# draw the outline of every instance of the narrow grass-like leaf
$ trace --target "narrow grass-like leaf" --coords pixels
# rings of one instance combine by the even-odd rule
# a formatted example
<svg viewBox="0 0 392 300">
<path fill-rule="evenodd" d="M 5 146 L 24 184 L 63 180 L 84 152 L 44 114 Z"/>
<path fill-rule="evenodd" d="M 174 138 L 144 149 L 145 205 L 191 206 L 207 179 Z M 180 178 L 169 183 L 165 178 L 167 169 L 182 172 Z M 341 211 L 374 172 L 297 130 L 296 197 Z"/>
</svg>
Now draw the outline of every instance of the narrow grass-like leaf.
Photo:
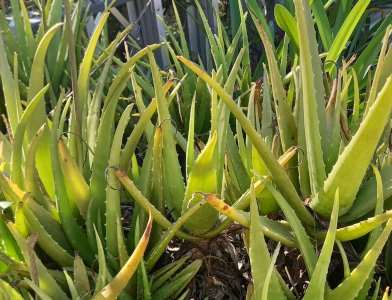
<svg viewBox="0 0 392 300">
<path fill-rule="evenodd" d="M 299 43 L 298 32 L 296 27 L 296 23 L 295 19 L 287 9 L 287 8 L 282 5 L 278 4 L 274 7 L 274 14 L 276 21 L 278 25 L 282 30 L 286 32 L 292 42 L 293 46 L 295 49 L 296 53 L 299 53 Z"/>
<path fill-rule="evenodd" d="M 353 32 L 362 15 L 369 4 L 371 0 L 359 0 L 355 6 L 347 17 L 339 31 L 336 36 L 333 42 L 326 58 L 327 63 L 329 61 L 336 62 L 347 43 Z M 334 64 L 329 64 L 328 71 L 331 72 L 334 68 Z"/>
<path fill-rule="evenodd" d="M 178 270 L 182 267 L 189 258 L 189 256 L 185 256 L 173 262 L 168 264 L 160 269 L 156 271 L 151 275 L 152 279 L 152 291 L 153 291 L 162 286 L 166 280 L 167 280 Z"/>
</svg>

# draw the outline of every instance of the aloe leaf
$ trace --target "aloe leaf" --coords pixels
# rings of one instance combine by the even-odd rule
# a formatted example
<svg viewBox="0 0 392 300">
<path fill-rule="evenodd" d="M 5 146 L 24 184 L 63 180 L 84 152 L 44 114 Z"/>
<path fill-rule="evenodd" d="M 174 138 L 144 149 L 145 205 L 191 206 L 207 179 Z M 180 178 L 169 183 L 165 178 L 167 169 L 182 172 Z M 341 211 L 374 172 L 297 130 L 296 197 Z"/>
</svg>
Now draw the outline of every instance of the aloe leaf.
<svg viewBox="0 0 392 300">
<path fill-rule="evenodd" d="M 23 0 L 19 0 L 21 10 L 21 14 L 23 18 L 24 28 L 24 33 L 26 41 L 26 45 L 25 45 L 27 52 L 29 60 L 33 57 L 35 49 L 36 44 L 31 26 L 30 21 L 26 7 Z"/>
<path fill-rule="evenodd" d="M 100 74 L 100 76 L 96 84 L 92 99 L 88 106 L 87 123 L 87 132 L 88 146 L 95 152 L 97 133 L 98 135 L 99 122 L 101 115 L 102 102 L 104 95 L 104 91 L 105 85 L 108 80 L 108 75 L 112 62 L 113 55 L 115 50 L 113 50 L 108 56 L 107 60 L 103 69 Z M 90 164 L 93 160 L 93 155 L 89 151 Z"/>
<path fill-rule="evenodd" d="M 70 292 L 72 300 L 77 300 L 78 298 L 78 294 L 76 288 L 72 279 L 66 270 L 64 270 L 64 275 L 66 279 L 68 286 L 68 288 Z"/>
<path fill-rule="evenodd" d="M 175 15 L 178 28 L 178 33 L 180 38 L 182 55 L 189 58 L 189 52 L 183 28 L 179 14 L 174 0 L 173 3 L 173 8 Z"/>
<path fill-rule="evenodd" d="M 171 118 L 169 112 L 161 78 L 155 60 L 151 51 L 149 51 L 148 54 L 154 83 L 155 95 L 157 102 L 158 117 L 161 124 L 163 136 L 163 142 L 165 146 L 163 149 L 163 156 L 165 177 L 167 180 L 165 185 L 170 194 L 170 199 L 166 199 L 170 209 L 176 209 L 173 213 L 175 215 L 179 215 L 182 208 L 182 200 L 184 196 L 185 189 L 177 155 L 175 142 L 172 130 L 172 123 L 163 120 L 170 120 Z"/>
<path fill-rule="evenodd" d="M 214 80 L 194 64 L 182 57 L 179 57 L 179 60 L 189 67 L 194 72 L 214 89 L 220 97 L 229 108 L 234 117 L 238 120 L 252 142 L 261 157 L 264 161 L 273 178 L 280 190 L 286 198 L 295 209 L 297 213 L 305 223 L 313 224 L 314 221 L 312 216 L 308 212 L 303 204 L 290 180 L 284 170 L 281 168 L 266 144 L 261 138 L 250 122 L 239 108 L 230 95 Z"/>
<path fill-rule="evenodd" d="M 117 297 L 126 286 L 136 270 L 142 258 L 147 246 L 149 239 L 150 233 L 152 228 L 152 224 L 153 218 L 150 210 L 149 219 L 146 228 L 138 244 L 135 248 L 130 258 L 115 277 L 100 291 L 92 298 L 93 300 L 108 299 L 116 299 Z"/>
<path fill-rule="evenodd" d="M 283 151 L 285 151 L 292 146 L 297 144 L 297 126 L 293 115 L 289 106 L 279 70 L 272 47 L 267 38 L 266 34 L 259 22 L 258 27 L 259 33 L 262 40 L 267 57 L 269 65 L 269 71 L 275 107 L 281 139 Z"/>
<path fill-rule="evenodd" d="M 376 205 L 374 215 L 375 217 L 382 214 L 384 209 L 384 202 L 383 187 L 382 182 L 381 175 L 379 171 L 376 166 L 372 164 L 372 168 L 376 179 L 376 190 L 377 188 L 376 197 Z M 371 231 L 366 247 L 362 254 L 364 254 L 368 252 L 375 241 L 379 236 L 382 230 L 382 226 L 378 226 L 378 227 Z"/>
<path fill-rule="evenodd" d="M 256 0 L 246 0 L 246 3 L 248 7 L 252 13 L 251 16 L 256 25 L 257 24 L 256 17 L 257 19 L 257 20 L 261 22 L 263 28 L 266 33 L 269 40 L 272 45 L 273 45 L 273 36 L 269 27 L 267 23 L 267 20 L 264 14 L 264 13 L 259 5 Z M 256 18 L 253 17 L 255 16 Z"/>
<path fill-rule="evenodd" d="M 57 237 L 52 237 L 45 229 L 40 223 L 39 220 L 25 204 L 22 209 L 24 214 L 28 229 L 31 234 L 36 233 L 39 235 L 38 239 L 38 243 L 45 252 L 48 255 L 55 261 L 61 265 L 70 267 L 73 263 L 73 257 L 63 248 L 57 243 L 55 239 Z"/>
<path fill-rule="evenodd" d="M 31 74 L 29 82 L 29 87 L 28 91 L 27 98 L 29 104 L 44 87 L 44 70 L 46 53 L 49 46 L 50 42 L 55 34 L 62 26 L 62 24 L 57 24 L 49 30 L 45 34 L 38 46 L 35 54 L 33 63 L 31 67 Z M 28 129 L 28 135 L 30 139 L 42 125 L 46 120 L 46 115 L 45 104 L 46 103 L 42 102 L 37 109 L 35 116 L 30 125 Z"/>
<path fill-rule="evenodd" d="M 344 280 L 341 284 L 330 293 L 326 295 L 326 300 L 335 299 L 342 299 L 342 297 L 353 298 L 357 295 L 371 272 L 392 230 L 392 220 L 390 219 L 387 223 L 385 227 L 377 240 L 369 251 L 359 264 L 351 273 L 349 277 Z"/>
<path fill-rule="evenodd" d="M 6 225 L 2 214 L 0 214 L 0 234 L 2 238 L 2 242 L 0 246 L 0 250 L 6 254 L 10 259 L 15 261 L 16 263 L 21 265 L 20 261 L 22 260 L 22 255 L 17 243 L 15 239 Z M 11 265 L 8 266 L 11 267 Z"/>
<path fill-rule="evenodd" d="M 8 62 L 6 55 L 6 52 L 2 35 L 0 35 L 0 73 L 6 109 L 11 131 L 14 135 L 18 124 L 19 118 L 19 110 L 18 101 L 15 90 L 19 88 L 15 86 L 10 68 Z"/>
<path fill-rule="evenodd" d="M 326 280 L 329 266 L 334 245 L 337 226 L 339 206 L 339 189 L 336 192 L 333 209 L 329 226 L 327 235 L 320 255 L 317 261 L 316 266 L 314 270 L 314 275 L 311 280 L 308 286 L 307 290 L 303 299 L 305 300 L 314 299 L 324 299 L 324 294 L 325 288 L 327 284 Z"/>
<path fill-rule="evenodd" d="M 45 123 L 37 132 L 31 142 L 27 153 L 26 158 L 24 169 L 24 173 L 25 175 L 24 180 L 25 184 L 25 188 L 30 194 L 32 198 L 33 198 L 47 210 L 51 212 L 55 217 L 57 214 L 57 212 L 46 197 L 40 187 L 41 182 L 37 172 L 36 165 L 36 156 L 38 144 L 43 136 L 44 131 L 48 129 Z"/>
<path fill-rule="evenodd" d="M 246 209 L 250 204 L 250 189 L 249 189 L 241 195 L 237 201 L 233 204 L 233 208 L 240 210 Z M 211 230 L 207 233 L 201 236 L 206 238 L 210 238 L 215 236 L 224 230 L 231 222 L 231 218 L 227 218 L 219 223 L 215 228 Z M 293 147 L 288 151 L 287 151 L 280 157 L 278 161 L 281 166 L 285 166 L 288 162 L 297 152 L 298 148 Z M 260 195 L 265 189 L 265 187 L 261 180 L 255 181 L 254 188 L 256 193 L 256 197 Z M 218 205 L 217 208 L 222 207 L 227 203 L 222 202 L 223 205 Z M 267 176 L 267 180 L 271 180 L 271 176 Z M 225 210 L 220 210 L 223 215 Z M 264 234 L 268 236 L 267 232 Z"/>
<path fill-rule="evenodd" d="M 72 246 L 79 251 L 80 255 L 88 262 L 91 263 L 94 258 L 94 254 L 86 242 L 86 236 L 82 229 L 80 228 L 75 219 L 70 208 L 66 192 L 66 189 L 64 180 L 64 176 L 61 170 L 61 165 L 59 157 L 58 144 L 58 135 L 57 128 L 60 116 L 61 104 L 59 103 L 55 109 L 51 135 L 52 139 L 51 150 L 52 170 L 55 181 L 55 189 L 56 197 L 60 219 L 63 226 L 64 231 Z"/>
<path fill-rule="evenodd" d="M 189 123 L 188 138 L 187 144 L 186 159 L 186 172 L 187 178 L 188 178 L 192 169 L 195 159 L 194 139 L 194 135 L 195 115 L 195 105 L 196 103 L 195 98 L 192 101 L 189 119 L 190 119 Z"/>
<path fill-rule="evenodd" d="M 330 48 L 327 56 L 326 61 L 336 62 L 347 43 L 353 32 L 362 15 L 369 4 L 371 0 L 359 0 L 345 20 L 342 26 L 336 36 Z M 327 69 L 330 73 L 334 69 L 334 65 L 331 63 Z"/>
<path fill-rule="evenodd" d="M 272 194 L 275 198 L 281 208 L 287 219 L 294 233 L 294 234 L 298 241 L 298 245 L 304 258 L 305 264 L 310 278 L 313 278 L 315 266 L 317 261 L 317 257 L 312 244 L 309 237 L 300 221 L 299 217 L 295 214 L 294 210 L 290 207 L 286 200 L 278 190 L 270 183 L 262 177 L 259 177 L 263 182 L 266 187 Z"/>
<path fill-rule="evenodd" d="M 373 176 L 362 184 L 356 196 L 356 198 L 352 206 L 348 212 L 343 216 L 339 218 L 339 223 L 347 223 L 352 222 L 360 218 L 370 212 L 376 207 L 377 201 L 377 182 L 375 177 Z M 381 170 L 380 173 L 382 179 L 383 193 L 383 202 L 387 199 L 392 196 L 392 167 L 390 166 Z"/>
<path fill-rule="evenodd" d="M 51 298 L 54 299 L 65 300 L 69 300 L 69 299 L 48 271 L 48 270 L 41 261 L 36 254 L 32 254 L 34 255 L 35 265 L 39 281 L 39 288 Z M 13 223 L 9 222 L 8 221 L 7 225 L 18 244 L 20 248 L 26 263 L 30 271 L 32 267 L 31 265 L 29 252 L 28 247 L 29 247 L 27 242 L 20 234 Z"/>
<path fill-rule="evenodd" d="M 215 132 L 195 162 L 189 175 L 188 182 L 183 202 L 182 213 L 184 213 L 191 207 L 199 202 L 202 197 L 200 194 L 194 194 L 195 192 L 212 193 L 217 193 L 217 175 L 215 170 L 214 161 L 215 146 L 216 146 L 218 138 L 217 133 Z M 213 227 L 217 221 L 218 215 L 215 210 L 208 206 L 204 206 L 189 219 L 184 225 L 189 230 L 197 234 L 204 233 Z"/>
<path fill-rule="evenodd" d="M 269 265 L 264 283 L 262 296 L 262 300 L 268 300 L 268 297 L 269 287 L 271 283 L 271 279 L 273 274 L 275 264 L 280 251 L 281 245 L 279 242 L 275 250 L 271 259 L 270 265 Z M 277 273 L 276 271 L 275 274 Z"/>
<path fill-rule="evenodd" d="M 346 227 L 338 228 L 336 236 L 340 241 L 346 241 L 355 239 L 365 235 L 373 230 L 379 226 L 383 223 L 389 220 L 392 216 L 392 211 L 390 210 L 384 213 L 367 219 L 358 223 Z"/>
<path fill-rule="evenodd" d="M 217 40 L 214 35 L 206 17 L 203 9 L 198 1 L 194 1 L 197 7 L 199 13 L 209 42 L 211 47 L 211 52 L 214 59 L 215 65 L 220 66 L 222 66 L 224 77 L 227 77 L 228 71 L 228 67 L 226 64 L 225 57 L 223 52 L 222 45 Z"/>
<path fill-rule="evenodd" d="M 106 247 L 108 252 L 114 257 L 118 256 L 117 225 L 117 220 L 121 217 L 120 204 L 120 186 L 114 173 L 113 169 L 109 168 L 107 171 L 106 204 Z M 120 162 L 120 155 L 123 137 L 125 129 L 129 121 L 131 111 L 133 107 L 133 104 L 127 106 L 123 113 L 117 126 L 110 152 L 109 162 L 109 166 L 119 166 Z"/>
<path fill-rule="evenodd" d="M 297 27 L 299 36 L 301 72 L 303 91 L 304 124 L 306 144 L 306 148 L 311 188 L 312 193 L 315 194 L 322 189 L 324 180 L 326 179 L 324 162 L 327 155 L 327 139 L 324 98 L 324 89 L 322 80 L 321 63 L 318 54 L 316 38 L 311 16 L 310 8 L 307 1 L 299 0 L 295 0 L 296 13 L 297 19 Z"/>
<path fill-rule="evenodd" d="M 5 300 L 8 299 L 23 300 L 23 297 L 12 287 L 6 282 L 2 279 L 0 279 L 0 293 Z"/>
<path fill-rule="evenodd" d="M 80 256 L 76 254 L 75 256 L 73 269 L 74 279 L 74 284 L 76 289 L 78 293 L 78 295 L 89 295 L 90 293 L 90 286 L 87 274 L 86 268 Z"/>
<path fill-rule="evenodd" d="M 375 102 L 371 107 L 368 113 L 361 123 L 355 135 L 339 157 L 337 161 L 324 184 L 324 189 L 311 201 L 311 207 L 317 212 L 325 216 L 329 215 L 331 210 L 331 203 L 332 195 L 339 186 L 340 190 L 340 215 L 346 213 L 351 207 L 372 157 L 378 142 L 383 132 L 384 127 L 390 116 L 392 105 L 389 96 L 392 91 L 392 76 L 390 76 L 378 96 Z"/>
<path fill-rule="evenodd" d="M 274 13 L 275 19 L 278 25 L 282 30 L 286 32 L 292 42 L 294 48 L 297 54 L 298 52 L 299 54 L 299 43 L 298 32 L 296 27 L 296 23 L 295 19 L 287 9 L 287 8 L 282 5 L 278 4 L 276 4 L 274 9 Z"/>
<path fill-rule="evenodd" d="M 22 17 L 21 8 L 18 0 L 12 0 L 10 2 L 14 20 L 15 28 L 15 32 L 16 38 L 18 42 L 19 51 L 22 53 L 21 58 L 23 59 L 23 63 L 27 69 L 28 71 L 31 66 L 30 63 L 30 57 L 28 52 L 26 36 L 23 19 Z"/>
<path fill-rule="evenodd" d="M 387 29 L 383 42 L 383 43 L 378 60 L 377 66 L 376 70 L 374 74 L 372 85 L 366 105 L 365 114 L 366 115 L 373 104 L 380 89 L 385 83 L 387 79 L 392 73 L 392 69 L 388 67 L 388 58 L 386 58 L 388 43 L 389 45 L 389 38 L 392 32 L 392 26 L 389 26 Z M 381 73 L 384 73 L 381 81 L 380 79 Z"/>
<path fill-rule="evenodd" d="M 97 293 L 102 290 L 105 286 L 107 281 L 107 269 L 105 253 L 103 247 L 102 243 L 98 234 L 98 233 L 94 227 L 95 231 L 95 234 L 97 243 L 98 255 L 98 272 L 95 285 L 95 289 L 96 293 Z"/>
<path fill-rule="evenodd" d="M 287 226 L 279 222 L 273 221 L 269 219 L 264 217 L 260 217 L 260 222 L 264 235 L 270 238 L 290 247 L 297 247 L 297 242 L 291 233 L 288 229 Z M 213 195 L 206 195 L 204 199 L 215 209 L 219 212 L 224 215 L 243 226 L 248 228 L 250 225 L 250 218 L 249 213 L 246 213 L 229 205 L 223 201 L 217 198 Z"/>
<path fill-rule="evenodd" d="M 70 204 L 73 203 L 77 206 L 78 213 L 85 219 L 87 218 L 88 207 L 90 202 L 90 192 L 89 187 L 76 163 L 71 154 L 63 139 L 60 139 L 58 144 L 59 148 L 60 161 L 62 170 L 64 175 L 65 183 Z"/>
<path fill-rule="evenodd" d="M 73 249 L 70 244 L 68 240 L 58 219 L 57 219 L 51 214 L 46 210 L 32 198 L 28 196 L 28 198 L 24 200 L 23 207 L 23 211 L 27 207 L 29 211 L 33 214 L 34 218 L 38 219 L 39 223 L 50 236 L 63 248 L 69 252 L 67 253 L 72 253 Z"/>
<path fill-rule="evenodd" d="M 147 212 L 151 209 L 155 222 L 165 229 L 168 229 L 171 225 L 170 221 L 168 220 L 145 198 L 132 181 L 123 170 L 115 168 L 115 173 L 117 177 L 126 189 L 131 195 L 137 203 L 143 210 Z M 179 231 L 175 234 L 180 238 L 191 240 L 198 240 L 198 238 L 194 236 L 187 234 L 183 231 Z"/>
<path fill-rule="evenodd" d="M 175 235 L 179 232 L 184 223 L 196 212 L 203 206 L 207 203 L 203 200 L 193 206 L 178 218 L 176 222 L 166 229 L 165 233 L 162 235 L 160 240 L 156 243 L 154 247 L 149 254 L 146 263 L 147 270 L 150 271 L 155 265 L 158 261 L 161 256 L 166 250 L 167 247 L 172 240 Z"/>
<path fill-rule="evenodd" d="M 148 141 L 153 132 L 153 128 L 148 126 L 151 125 L 152 127 L 151 118 L 155 113 L 157 108 L 157 104 L 156 99 L 152 99 L 149 105 L 146 109 L 141 115 L 138 122 L 134 128 L 131 134 L 128 138 L 126 143 L 121 153 L 121 168 L 128 169 L 132 157 L 137 147 L 139 141 L 145 130 Z M 151 133 L 150 131 L 151 128 Z"/>
<path fill-rule="evenodd" d="M 101 17 L 90 39 L 87 47 L 85 53 L 80 69 L 78 81 L 78 88 L 81 102 L 80 104 L 82 111 L 87 102 L 87 92 L 88 94 L 90 79 L 89 81 L 91 66 L 93 59 L 96 46 L 99 38 L 109 16 L 109 13 L 104 13 Z"/>
<path fill-rule="evenodd" d="M 267 279 L 268 270 L 271 263 L 271 258 L 264 237 L 261 224 L 257 206 L 254 188 L 252 182 L 251 187 L 251 191 L 250 216 L 249 239 L 249 254 L 254 282 L 254 292 L 255 298 L 264 298 L 262 296 L 265 292 L 265 282 Z M 284 295 L 281 289 L 275 274 L 272 275 L 268 289 L 268 297 L 271 299 L 284 299 Z"/>
<path fill-rule="evenodd" d="M 99 214 L 104 214 L 106 197 L 105 189 L 106 185 L 105 170 L 108 166 L 108 161 L 110 157 L 110 148 L 112 143 L 114 122 L 113 121 L 118 101 L 121 94 L 127 83 L 130 69 L 140 58 L 146 55 L 148 51 L 151 51 L 159 47 L 159 45 L 153 45 L 138 52 L 125 64 L 123 66 L 113 81 L 105 98 L 104 111 L 102 115 L 97 137 L 95 150 L 95 155 L 92 167 L 92 172 L 90 184 L 91 203 L 89 207 L 87 222 L 87 229 L 89 241 L 91 246 L 96 247 L 93 225 L 97 219 Z M 98 232 L 101 229 L 97 228 Z"/>
<path fill-rule="evenodd" d="M 25 110 L 20 120 L 15 132 L 15 138 L 13 146 L 12 157 L 12 163 L 11 178 L 20 188 L 24 188 L 23 174 L 22 170 L 23 150 L 23 143 L 25 135 L 25 131 L 29 129 L 32 121 L 35 118 L 32 118 L 33 114 L 35 115 L 39 107 L 42 102 L 43 98 L 49 87 L 48 85 L 41 89 L 37 94 L 30 102 L 28 106 Z"/>
<path fill-rule="evenodd" d="M 250 179 L 246 169 L 242 161 L 235 139 L 231 130 L 228 130 L 227 139 L 227 145 L 226 143 L 228 157 L 233 165 L 233 172 L 230 174 L 234 174 L 234 179 L 238 182 L 239 188 L 242 193 L 246 192 L 250 185 Z"/>
<path fill-rule="evenodd" d="M 217 163 L 217 181 L 218 191 L 219 193 L 222 185 L 223 172 L 224 164 L 224 159 L 226 150 L 227 132 L 229 127 L 229 123 L 230 111 L 223 101 L 219 101 L 218 106 L 218 110 L 217 114 L 218 120 L 217 128 L 218 138 L 218 151 L 219 155 L 216 159 Z M 230 95 L 234 94 L 233 93 L 235 84 L 237 76 L 241 63 L 244 53 L 244 47 L 239 53 L 232 68 L 224 86 L 225 91 Z"/>
</svg>

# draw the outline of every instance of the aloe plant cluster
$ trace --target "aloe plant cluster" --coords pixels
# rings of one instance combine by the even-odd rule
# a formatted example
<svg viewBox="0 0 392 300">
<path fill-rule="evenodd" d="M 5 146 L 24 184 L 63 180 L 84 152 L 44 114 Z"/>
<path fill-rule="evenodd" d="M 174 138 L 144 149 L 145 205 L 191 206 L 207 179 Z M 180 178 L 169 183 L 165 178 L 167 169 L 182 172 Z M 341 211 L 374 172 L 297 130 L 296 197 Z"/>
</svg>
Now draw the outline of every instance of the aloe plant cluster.
<svg viewBox="0 0 392 300">
<path fill-rule="evenodd" d="M 62 19 L 63 1 L 53 0 L 40 7 L 44 18 L 36 37 L 32 33 L 23 1 L 11 0 L 16 28 L 15 35 L 11 32 L 4 15 L 0 13 L 0 76 L 8 130 L 1 134 L 1 169 L 2 211 L 0 223 L 0 293 L 7 299 L 54 298 L 69 299 L 186 299 L 189 293 L 188 285 L 204 262 L 186 255 L 162 267 L 157 264 L 174 236 L 193 243 L 220 235 L 233 221 L 244 227 L 244 243 L 251 261 L 253 283 L 248 288 L 248 299 L 295 299 L 275 265 L 281 246 L 300 250 L 305 264 L 309 282 L 304 299 L 366 299 L 375 271 L 374 266 L 386 244 L 384 259 L 387 277 L 391 274 L 391 244 L 387 242 L 391 231 L 392 159 L 390 148 L 392 93 L 392 51 L 389 45 L 392 13 L 372 27 L 365 42 L 360 38 L 367 19 L 369 0 L 349 1 L 334 4 L 330 1 L 289 0 L 275 7 L 276 22 L 285 34 L 279 45 L 275 45 L 274 32 L 256 1 L 248 0 L 246 9 L 238 4 L 238 29 L 230 38 L 217 14 L 217 35 L 209 26 L 200 6 L 196 1 L 210 49 L 208 62 L 197 62 L 188 48 L 177 7 L 173 5 L 179 31 L 179 42 L 167 26 L 169 40 L 130 52 L 127 42 L 124 62 L 116 56 L 117 46 L 125 40 L 133 25 L 121 32 L 109 43 L 107 36 L 108 8 L 102 15 L 90 39 L 83 32 L 86 16 L 82 11 L 83 3 L 66 2 Z M 332 289 L 326 280 L 334 245 L 340 250 L 345 272 L 340 284 Z M 360 238 L 364 243 L 359 264 L 352 270 L 342 244 Z M 256 68 L 251 53 L 248 32 L 252 21 L 264 50 Z M 155 61 L 154 50 L 164 48 L 171 70 L 161 70 Z M 125 203 L 133 209 L 129 229 L 124 226 L 121 206 Z M 276 250 L 270 254 L 267 239 L 277 241 Z M 277 213 L 283 217 L 279 220 L 268 217 Z M 377 298 L 381 281 L 373 292 Z"/>
</svg>

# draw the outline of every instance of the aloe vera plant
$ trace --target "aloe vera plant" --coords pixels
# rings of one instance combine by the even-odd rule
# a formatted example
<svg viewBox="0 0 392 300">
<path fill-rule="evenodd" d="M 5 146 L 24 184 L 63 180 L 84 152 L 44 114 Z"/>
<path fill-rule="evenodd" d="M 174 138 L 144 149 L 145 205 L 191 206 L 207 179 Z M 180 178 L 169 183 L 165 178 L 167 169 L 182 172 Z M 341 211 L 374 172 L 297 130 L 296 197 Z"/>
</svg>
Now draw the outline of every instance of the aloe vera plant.
<svg viewBox="0 0 392 300">
<path fill-rule="evenodd" d="M 192 63 L 176 5 L 174 11 L 180 32 L 180 42 L 169 32 L 170 41 L 146 47 L 131 55 L 127 51 L 124 63 L 115 56 L 116 47 L 132 27 L 124 29 L 109 45 L 103 37 L 109 13 L 105 10 L 85 48 L 73 48 L 73 41 L 85 45 L 82 36 L 83 18 L 79 1 L 71 17 L 68 8 L 65 24 L 61 24 L 61 1 L 53 0 L 37 36 L 33 38 L 25 19 L 16 17 L 17 33 L 15 38 L 9 31 L 4 16 L 0 16 L 0 75 L 9 124 L 9 136 L 0 135 L 2 146 L 0 184 L 7 206 L 0 222 L 0 272 L 17 274 L 0 281 L 0 292 L 17 299 L 34 294 L 42 298 L 76 299 L 84 294 L 91 298 L 149 299 L 184 298 L 189 291 L 185 288 L 201 267 L 202 261 L 197 259 L 186 266 L 187 256 L 157 270 L 157 263 L 174 236 L 192 242 L 218 235 L 233 222 L 243 225 L 254 281 L 247 295 L 255 299 L 294 298 L 275 265 L 281 247 L 297 248 L 301 251 L 309 279 L 304 298 L 366 297 L 374 271 L 374 265 L 390 233 L 391 164 L 388 136 L 391 126 L 391 67 L 392 51 L 388 44 L 391 28 L 385 23 L 378 24 L 374 37 L 357 61 L 341 59 L 342 55 L 351 51 L 344 46 L 354 33 L 352 43 L 361 44 L 356 37 L 369 0 L 358 0 L 351 11 L 336 3 L 336 14 L 327 12 L 331 2 L 295 0 L 275 9 L 278 24 L 287 35 L 278 47 L 274 44 L 273 33 L 256 1 L 247 1 L 249 12 L 243 13 L 242 3 L 238 2 L 239 15 L 231 41 L 218 15 L 217 35 L 209 26 L 201 7 L 197 4 L 210 47 L 212 60 L 205 67 Z M 334 244 L 345 254 L 341 244 L 369 234 L 360 264 L 352 271 L 345 260 L 345 278 L 337 288 L 331 290 L 326 279 Z M 251 60 L 247 23 L 248 17 L 253 19 L 265 51 L 258 70 L 254 70 Z M 160 70 L 155 62 L 154 49 L 166 46 L 171 72 Z M 123 229 L 121 206 L 125 202 L 133 208 L 129 232 Z M 62 272 L 44 264 L 40 251 L 59 266 L 67 268 Z M 279 242 L 272 256 L 266 243 L 267 238 Z M 12 9 L 25 11 L 23 2 L 12 1 Z M 374 71 L 364 71 L 377 56 L 378 64 Z M 286 220 L 269 219 L 269 214 L 280 212 Z M 328 231 L 324 230 L 319 217 L 329 221 Z M 321 253 L 317 254 L 315 241 L 324 243 Z M 14 292 L 9 285 L 17 280 L 22 282 Z M 262 79 L 252 82 L 259 72 L 263 72 Z M 59 50 L 57 57 L 47 47 Z M 63 66 L 72 71 L 63 76 Z M 27 43 L 18 46 L 16 42 L 22 39 Z M 34 251 L 35 239 L 40 250 Z M 368 48 L 377 44 L 377 51 Z M 13 56 L 15 49 L 21 55 Z M 328 54 L 318 53 L 321 48 Z"/>
</svg>

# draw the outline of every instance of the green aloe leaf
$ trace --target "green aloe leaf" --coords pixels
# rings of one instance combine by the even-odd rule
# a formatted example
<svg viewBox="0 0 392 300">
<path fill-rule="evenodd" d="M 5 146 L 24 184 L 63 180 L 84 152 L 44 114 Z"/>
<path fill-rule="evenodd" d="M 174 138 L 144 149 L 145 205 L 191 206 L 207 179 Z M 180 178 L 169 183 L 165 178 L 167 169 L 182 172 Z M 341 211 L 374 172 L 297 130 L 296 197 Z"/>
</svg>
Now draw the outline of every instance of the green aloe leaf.
<svg viewBox="0 0 392 300">
<path fill-rule="evenodd" d="M 285 172 L 278 163 L 267 145 L 260 137 L 260 136 L 251 123 L 242 112 L 229 94 L 213 79 L 193 63 L 183 57 L 179 56 L 179 60 L 187 66 L 202 79 L 212 87 L 216 92 L 228 107 L 233 115 L 237 119 L 252 142 L 260 156 L 264 161 L 275 182 L 282 193 L 285 197 L 295 209 L 303 222 L 313 224 L 314 220 L 305 207 L 302 201 L 299 197 L 293 185 Z"/>
<path fill-rule="evenodd" d="M 327 284 L 326 280 L 329 266 L 334 245 L 337 226 L 339 206 L 339 190 L 337 190 L 335 197 L 333 209 L 329 226 L 328 231 L 321 253 L 319 257 L 314 271 L 314 275 L 311 280 L 308 287 L 303 300 L 318 299 L 323 299 L 324 297 L 325 288 Z"/>
<path fill-rule="evenodd" d="M 327 138 L 325 112 L 324 89 L 322 79 L 321 62 L 319 58 L 315 33 L 310 8 L 307 1 L 301 0 L 294 0 L 295 4 L 300 47 L 300 63 L 302 79 L 302 85 L 304 116 L 304 125 L 306 144 L 306 152 L 308 163 L 311 188 L 312 193 L 315 194 L 322 189 L 324 181 L 326 177 L 324 161 L 327 156 Z"/>
<path fill-rule="evenodd" d="M 170 196 L 166 200 L 170 209 L 174 209 L 173 214 L 179 216 L 182 209 L 185 189 L 177 154 L 176 145 L 173 134 L 172 125 L 170 122 L 171 118 L 166 98 L 164 91 L 161 77 L 154 57 L 150 49 L 148 52 L 154 84 L 155 96 L 157 100 L 157 107 L 159 123 L 161 124 L 163 137 L 163 142 L 165 146 L 163 149 L 164 173 L 166 180 L 164 181 L 165 189 L 167 189 Z"/>
<path fill-rule="evenodd" d="M 359 188 L 385 126 L 390 117 L 392 107 L 392 103 L 389 96 L 392 92 L 392 76 L 390 76 L 366 116 L 362 121 L 356 133 L 341 154 L 329 175 L 324 184 L 324 188 L 311 202 L 311 207 L 318 213 L 324 216 L 329 216 L 332 209 L 332 204 L 333 194 L 339 186 L 340 190 L 340 215 L 346 213 L 351 207 Z"/>
<path fill-rule="evenodd" d="M 218 138 L 217 133 L 215 132 L 196 160 L 189 175 L 188 182 L 183 203 L 182 214 L 186 212 L 191 207 L 197 204 L 202 199 L 202 195 L 198 194 L 194 194 L 195 192 L 212 193 L 212 194 L 217 193 L 217 176 L 214 164 L 214 158 L 215 148 Z M 218 220 L 218 214 L 214 209 L 208 206 L 204 206 L 197 212 L 184 224 L 187 229 L 197 234 L 204 233 L 212 228 Z"/>
<path fill-rule="evenodd" d="M 44 71 L 46 54 L 50 43 L 52 39 L 58 30 L 63 26 L 60 22 L 54 26 L 47 31 L 38 46 L 34 58 L 33 63 L 31 67 L 31 73 L 29 83 L 29 87 L 28 91 L 27 98 L 29 104 L 44 87 Z M 30 125 L 28 129 L 28 137 L 31 139 L 36 132 L 46 121 L 46 115 L 45 104 L 46 103 L 42 102 L 37 109 L 35 116 Z"/>
<path fill-rule="evenodd" d="M 249 254 L 254 284 L 254 291 L 255 299 L 262 298 L 262 296 L 265 292 L 265 282 L 267 280 L 267 274 L 271 263 L 271 259 L 266 242 L 265 241 L 258 211 L 254 188 L 252 182 L 251 187 L 251 191 L 250 216 L 249 239 Z M 284 299 L 284 295 L 280 287 L 279 282 L 274 273 L 273 272 L 268 289 L 268 295 L 269 299 Z"/>
<path fill-rule="evenodd" d="M 117 220 L 121 218 L 120 203 L 120 185 L 116 177 L 112 168 L 108 168 L 107 172 L 106 203 L 106 247 L 108 252 L 112 257 L 116 257 L 119 255 L 118 251 L 117 230 Z M 127 106 L 122 115 L 116 129 L 110 153 L 109 162 L 109 166 L 119 166 L 120 162 L 120 156 L 123 137 L 125 129 L 128 124 L 133 106 L 133 103 Z"/>
<path fill-rule="evenodd" d="M 344 280 L 341 284 L 330 293 L 326 295 L 326 300 L 349 298 L 351 299 L 355 297 L 360 291 L 363 285 L 367 279 L 369 275 L 373 269 L 380 254 L 392 230 L 392 220 L 390 219 L 387 223 L 385 227 L 377 240 L 369 251 L 359 264 L 351 273 L 349 277 Z"/>
<path fill-rule="evenodd" d="M 25 261 L 31 273 L 32 268 L 36 269 L 39 281 L 39 288 L 50 297 L 53 299 L 66 300 L 70 300 L 55 280 L 50 274 L 47 269 L 35 253 L 34 255 L 35 265 L 34 267 L 30 261 L 30 254 L 28 242 L 24 238 L 18 231 L 13 223 L 9 222 L 6 224 L 17 242 L 22 253 Z"/>
</svg>

